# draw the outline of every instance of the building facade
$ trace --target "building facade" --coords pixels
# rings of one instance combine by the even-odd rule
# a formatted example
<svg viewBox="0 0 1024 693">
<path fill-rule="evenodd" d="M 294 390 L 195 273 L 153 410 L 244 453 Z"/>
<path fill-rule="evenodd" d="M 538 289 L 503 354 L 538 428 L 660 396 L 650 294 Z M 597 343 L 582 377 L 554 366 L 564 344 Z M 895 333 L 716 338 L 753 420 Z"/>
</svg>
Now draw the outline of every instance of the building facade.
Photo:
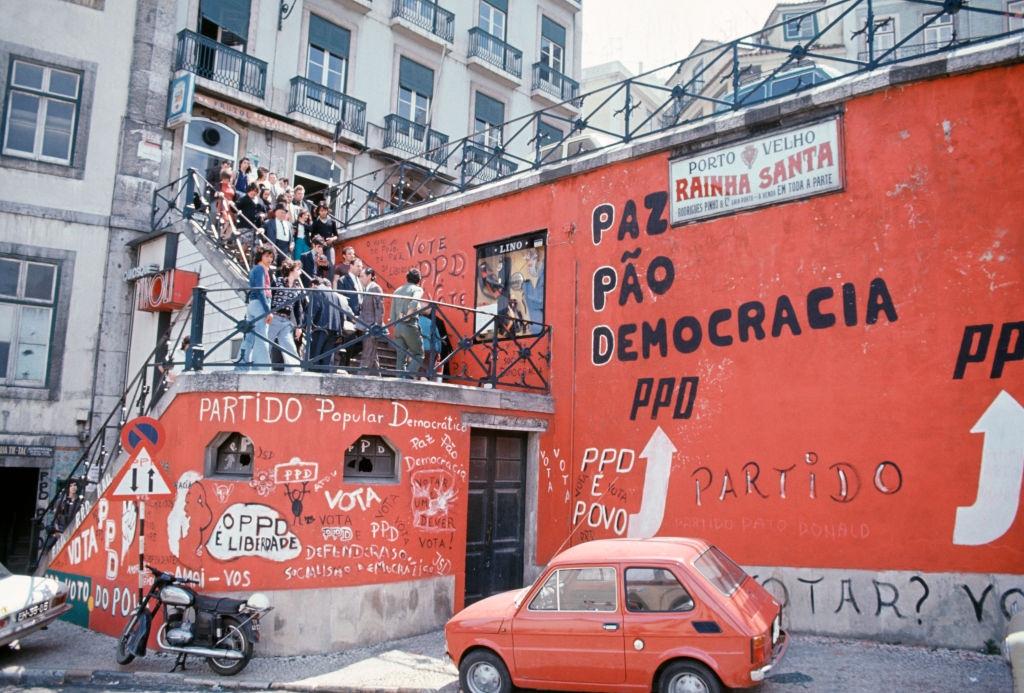
<svg viewBox="0 0 1024 693">
<path fill-rule="evenodd" d="M 123 390 L 129 325 L 128 290 L 122 275 L 131 259 L 125 242 L 145 229 L 153 183 L 161 176 L 163 95 L 156 118 L 146 107 L 153 102 L 146 82 L 155 67 L 163 75 L 170 59 L 142 36 L 153 35 L 151 3 L 86 0 L 74 2 L 48 1 L 18 5 L 0 30 L 0 88 L 3 92 L 0 167 L 5 182 L 0 198 L 0 480 L 4 495 L 0 559 L 12 568 L 25 570 L 33 537 L 31 521 L 37 507 L 44 508 L 56 492 L 52 479 L 67 476 L 95 428 L 101 412 L 110 411 Z M 55 44 L 54 34 L 68 38 Z"/>
<path fill-rule="evenodd" d="M 424 199 L 444 189 L 444 181 L 467 175 L 485 181 L 500 172 L 522 168 L 533 162 L 537 150 L 521 144 L 504 151 L 502 124 L 546 106 L 568 101 L 578 94 L 581 53 L 581 4 L 575 0 L 462 0 L 440 3 L 429 0 L 305 0 L 286 7 L 269 0 L 191 0 L 177 4 L 175 72 L 195 74 L 195 101 L 190 122 L 175 134 L 171 168 L 180 175 L 190 166 L 205 174 L 214 161 L 248 158 L 313 193 L 342 180 L 354 180 L 377 195 L 375 202 L 351 213 L 361 218 L 376 215 L 393 204 Z M 570 102 L 563 111 L 564 118 L 529 124 L 541 142 L 567 132 L 575 109 Z M 371 175 L 386 163 L 410 158 L 415 164 L 383 181 Z M 456 153 L 449 152 L 448 143 L 473 133 L 473 144 Z M 421 186 L 428 170 L 437 170 L 437 181 Z"/>
</svg>

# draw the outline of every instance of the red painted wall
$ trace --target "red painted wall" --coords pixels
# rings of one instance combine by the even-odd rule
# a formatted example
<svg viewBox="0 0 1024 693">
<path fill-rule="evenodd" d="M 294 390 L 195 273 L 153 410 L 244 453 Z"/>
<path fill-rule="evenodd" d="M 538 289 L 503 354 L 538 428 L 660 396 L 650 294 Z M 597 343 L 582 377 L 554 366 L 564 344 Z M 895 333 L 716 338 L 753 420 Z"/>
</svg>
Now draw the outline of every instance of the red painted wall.
<svg viewBox="0 0 1024 693">
<path fill-rule="evenodd" d="M 1024 223 L 1021 216 L 1024 105 L 1021 91 L 1007 88 L 1024 80 L 1024 67 L 1013 66 L 886 90 L 847 102 L 840 124 L 845 160 L 844 191 L 650 233 L 645 196 L 669 190 L 667 153 L 622 163 L 449 212 L 353 241 L 358 253 L 398 285 L 408 265 L 421 266 L 431 297 L 473 305 L 474 245 L 547 228 L 547 321 L 554 326 L 553 381 L 557 415 L 542 444 L 538 562 L 550 557 L 578 522 L 571 541 L 631 532 L 645 493 L 666 503 L 659 533 L 703 536 L 719 543 L 745 564 L 1018 573 L 1024 570 L 1024 522 L 1018 512 L 1024 429 L 1024 341 Z M 1006 531 L 988 540 L 965 520 L 958 543 L 953 542 L 958 508 L 973 505 L 985 464 L 1004 496 L 983 495 L 976 510 L 990 518 L 1010 518 Z M 690 417 L 673 418 L 678 388 L 665 408 L 642 407 L 631 417 L 638 381 L 653 377 L 653 389 L 697 381 Z M 592 333 L 601 324 L 615 333 L 634 323 L 633 345 L 604 366 L 593 366 Z M 630 265 L 638 271 L 639 294 L 614 290 L 600 313 L 593 308 L 594 274 L 602 265 L 616 270 L 620 289 Z M 670 329 L 686 315 L 695 318 L 704 332 L 701 345 L 685 354 L 674 348 Z M 642 354 L 642 329 L 665 318 L 669 332 L 667 354 Z M 742 342 L 736 313 L 752 301 L 765 307 L 764 339 L 750 329 Z M 673 285 L 659 296 L 645 275 L 657 256 L 674 268 Z M 595 244 L 592 212 L 603 203 L 614 207 L 615 223 Z M 818 288 L 820 313 L 834 315 L 836 325 L 814 329 L 808 316 L 808 294 Z M 706 331 L 713 312 L 731 309 L 718 331 L 733 340 L 727 347 L 711 344 Z M 642 454 L 659 427 L 663 432 L 649 452 L 660 461 L 674 447 L 667 482 Z M 777 337 L 770 336 L 777 306 L 784 295 L 794 308 Z M 631 203 L 637 209 L 637 237 L 619 227 Z M 954 373 L 968 326 L 965 354 L 974 355 L 959 378 Z"/>
<path fill-rule="evenodd" d="M 178 396 L 160 420 L 165 433 L 152 457 L 157 474 L 166 481 L 170 494 L 150 496 L 146 503 L 145 550 L 146 562 L 200 579 L 206 592 L 317 588 L 404 581 L 454 574 L 459 604 L 463 590 L 469 430 L 458 422 L 461 413 L 444 404 L 231 392 Z M 66 575 L 90 579 L 89 626 L 112 634 L 120 631 L 138 590 L 138 521 L 130 498 L 114 495 L 123 478 L 130 484 L 131 465 L 126 466 L 49 567 Z M 347 447 L 366 434 L 383 436 L 401 453 L 399 483 L 343 481 L 343 460 Z M 256 448 L 252 481 L 204 477 L 205 448 L 221 432 L 239 432 L 251 438 Z"/>
</svg>

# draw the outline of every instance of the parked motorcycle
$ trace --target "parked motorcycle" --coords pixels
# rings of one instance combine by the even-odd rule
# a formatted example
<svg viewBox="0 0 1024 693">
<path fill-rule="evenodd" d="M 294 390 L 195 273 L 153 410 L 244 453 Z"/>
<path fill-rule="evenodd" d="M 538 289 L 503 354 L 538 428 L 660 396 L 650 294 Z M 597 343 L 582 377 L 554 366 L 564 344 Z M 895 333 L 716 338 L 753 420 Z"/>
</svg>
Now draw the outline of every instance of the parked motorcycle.
<svg viewBox="0 0 1024 693">
<path fill-rule="evenodd" d="M 160 650 L 179 654 L 175 668 L 184 667 L 185 658 L 190 655 L 206 658 L 210 668 L 219 675 L 228 676 L 236 674 L 244 669 L 253 655 L 254 643 L 259 640 L 259 619 L 271 610 L 267 596 L 256 592 L 245 600 L 203 596 L 186 586 L 199 584 L 197 580 L 176 577 L 147 564 L 154 577 L 153 585 L 126 625 L 117 646 L 117 660 L 120 665 L 128 664 L 137 656 L 144 656 L 154 616 L 162 604 L 164 611 L 164 621 L 157 633 L 156 639 Z"/>
</svg>

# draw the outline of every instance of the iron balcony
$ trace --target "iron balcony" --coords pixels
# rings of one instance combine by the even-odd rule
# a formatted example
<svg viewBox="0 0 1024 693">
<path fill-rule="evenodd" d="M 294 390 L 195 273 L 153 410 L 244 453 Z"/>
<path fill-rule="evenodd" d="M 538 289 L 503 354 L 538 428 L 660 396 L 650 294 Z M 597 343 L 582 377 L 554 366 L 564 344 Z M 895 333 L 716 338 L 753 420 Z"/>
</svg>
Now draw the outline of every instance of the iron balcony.
<svg viewBox="0 0 1024 693">
<path fill-rule="evenodd" d="M 341 123 L 340 131 L 364 136 L 366 125 L 366 103 L 341 92 L 329 88 L 300 76 L 295 76 L 290 81 L 289 113 L 297 112 L 336 126 Z"/>
<path fill-rule="evenodd" d="M 430 0 L 394 0 L 392 13 L 392 17 L 406 21 L 436 36 L 449 43 L 454 42 L 454 31 L 455 15 Z"/>
<path fill-rule="evenodd" d="M 447 157 L 447 151 L 448 135 L 441 133 L 396 114 L 390 114 L 385 117 L 385 126 L 383 144 L 384 148 L 393 148 L 417 156 L 422 156 L 433 163 L 444 164 Z"/>
<path fill-rule="evenodd" d="M 579 95 L 579 83 L 543 62 L 533 63 L 533 71 L 532 90 L 541 91 L 551 96 L 557 101 L 561 102 L 573 100 L 575 105 Z"/>
<path fill-rule="evenodd" d="M 189 30 L 182 30 L 178 34 L 175 69 L 189 71 L 201 77 L 262 99 L 265 95 L 267 68 L 267 63 L 228 46 Z"/>
<path fill-rule="evenodd" d="M 519 79 L 522 75 L 522 52 L 497 37 L 490 34 L 477 26 L 469 30 L 469 43 L 468 58 L 476 57 Z"/>
</svg>

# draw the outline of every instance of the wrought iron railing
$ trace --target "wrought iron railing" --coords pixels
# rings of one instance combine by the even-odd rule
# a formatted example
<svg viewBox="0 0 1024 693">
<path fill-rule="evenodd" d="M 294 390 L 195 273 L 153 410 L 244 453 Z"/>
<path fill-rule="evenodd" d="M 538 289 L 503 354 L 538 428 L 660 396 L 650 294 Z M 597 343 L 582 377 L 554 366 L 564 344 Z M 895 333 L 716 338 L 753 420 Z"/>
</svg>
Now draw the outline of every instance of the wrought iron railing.
<svg viewBox="0 0 1024 693">
<path fill-rule="evenodd" d="M 469 47 L 468 54 L 469 58 L 476 57 L 518 78 L 522 77 L 522 52 L 499 38 L 490 34 L 479 27 L 475 27 L 469 30 Z"/>
<path fill-rule="evenodd" d="M 446 156 L 445 147 L 449 138 L 444 134 L 396 114 L 390 114 L 385 117 L 385 124 L 383 140 L 384 147 L 394 148 L 412 155 L 425 156 L 428 160 L 438 163 L 444 161 Z"/>
<path fill-rule="evenodd" d="M 199 76 L 227 86 L 262 99 L 265 95 L 267 68 L 267 63 L 228 46 L 189 30 L 181 30 L 178 35 L 175 69 L 189 71 Z"/>
<path fill-rule="evenodd" d="M 505 387 L 546 393 L 550 391 L 551 353 L 551 327 L 522 317 L 514 300 L 496 304 L 493 311 L 477 310 L 425 299 L 414 300 L 402 295 L 357 292 L 361 301 L 381 299 L 384 315 L 391 315 L 391 303 L 400 301 L 395 317 L 371 324 L 344 308 L 354 293 L 325 288 L 269 289 L 290 292 L 288 300 L 279 300 L 272 311 L 261 307 L 255 297 L 246 316 L 231 315 L 225 299 L 243 289 L 208 290 L 199 286 L 193 291 L 190 343 L 183 365 L 186 371 L 231 369 L 245 371 L 280 371 L 283 375 L 301 370 L 325 374 L 340 373 L 396 377 L 488 387 Z M 264 326 L 267 319 L 288 321 L 288 328 L 299 331 L 301 347 L 290 337 L 272 343 Z M 232 330 L 219 333 L 207 344 L 204 324 L 206 315 L 220 314 L 237 326 Z M 370 350 L 395 352 L 395 364 L 383 364 L 364 354 Z M 240 355 L 232 354 L 232 342 L 242 337 Z M 281 359 L 273 358 L 272 349 L 277 349 Z"/>
<path fill-rule="evenodd" d="M 361 136 L 365 135 L 366 119 L 366 103 L 349 95 L 326 87 L 301 76 L 295 76 L 290 81 L 289 113 L 298 112 L 330 124 L 336 128 L 340 122 L 340 130 Z"/>
<path fill-rule="evenodd" d="M 390 199 L 390 187 L 410 168 L 419 165 L 413 160 L 398 162 L 353 178 L 317 195 L 340 199 L 339 224 L 346 226 L 452 194 L 526 170 L 533 170 L 651 134 L 783 96 L 780 90 L 761 88 L 796 68 L 811 65 L 821 67 L 815 79 L 797 80 L 786 93 L 792 93 L 874 68 L 920 57 L 925 31 L 943 18 L 958 14 L 972 19 L 973 34 L 955 36 L 952 41 L 935 46 L 928 54 L 1024 33 L 1021 28 L 1008 29 L 1011 12 L 986 8 L 956 0 L 905 0 L 935 14 L 921 17 L 915 25 L 901 24 L 902 35 L 895 41 L 890 33 L 877 32 L 876 8 L 890 6 L 875 0 L 838 0 L 805 13 L 817 17 L 815 35 L 798 44 L 792 41 L 768 42 L 768 36 L 783 34 L 784 21 L 730 42 L 712 46 L 686 58 L 598 89 L 491 128 L 502 135 L 503 148 L 484 157 L 492 165 L 480 165 L 479 132 L 437 148 L 434 168 L 423 173 L 408 197 L 381 207 L 380 200 Z M 470 51 L 504 69 L 509 53 L 480 29 L 470 30 Z M 824 35 L 832 36 L 838 27 L 852 30 L 848 39 L 866 47 L 862 54 L 817 48 Z M 543 139 L 539 126 L 542 121 L 564 132 L 560 140 Z M 655 107 L 648 112 L 640 111 L 639 89 L 644 90 Z M 565 116 L 565 106 L 579 105 L 579 115 Z M 601 127 L 609 113 L 614 127 Z M 585 138 L 588 146 L 568 145 Z M 991 29 L 982 31 L 983 17 Z M 506 165 L 493 163 L 500 158 Z"/>
<path fill-rule="evenodd" d="M 545 92 L 561 102 L 570 101 L 575 107 L 579 94 L 579 83 L 543 62 L 535 62 L 533 66 L 533 74 L 532 89 Z"/>
<path fill-rule="evenodd" d="M 187 304 L 177 315 L 141 367 L 131 379 L 115 405 L 94 431 L 75 463 L 65 477 L 53 486 L 56 491 L 46 507 L 38 511 L 34 518 L 31 559 L 33 570 L 61 548 L 62 542 L 78 525 L 93 503 L 102 493 L 117 470 L 111 466 L 122 453 L 121 430 L 131 418 L 149 414 L 173 383 L 177 372 L 181 370 L 181 364 L 175 367 L 174 354 L 180 347 L 187 327 L 190 310 Z M 77 487 L 77 493 L 69 495 L 68 490 L 72 481 Z"/>
<path fill-rule="evenodd" d="M 441 7 L 432 0 L 394 0 L 393 4 L 392 17 L 403 19 L 429 32 L 450 43 L 454 41 L 454 34 L 455 14 Z"/>
</svg>

